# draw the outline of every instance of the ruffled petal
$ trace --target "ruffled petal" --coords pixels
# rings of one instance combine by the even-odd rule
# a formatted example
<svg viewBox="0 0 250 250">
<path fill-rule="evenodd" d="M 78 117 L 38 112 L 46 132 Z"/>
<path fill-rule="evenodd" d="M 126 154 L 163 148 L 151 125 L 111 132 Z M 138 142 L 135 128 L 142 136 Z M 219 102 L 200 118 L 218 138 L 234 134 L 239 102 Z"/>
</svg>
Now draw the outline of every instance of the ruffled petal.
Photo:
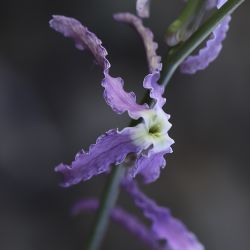
<svg viewBox="0 0 250 250">
<path fill-rule="evenodd" d="M 123 87 L 124 83 L 122 79 L 123 78 L 115 78 L 109 75 L 106 75 L 102 82 L 102 86 L 105 88 L 104 93 L 104 97 L 108 105 L 112 106 L 111 107 L 116 113 L 121 114 L 125 112 L 126 111 L 128 111 L 129 116 L 134 119 L 138 119 L 140 116 L 140 112 L 146 109 L 148 109 L 148 105 L 146 104 L 142 105 L 138 105 L 136 102 L 136 97 L 134 93 L 133 92 L 127 93 L 129 92 L 124 91 Z"/>
<path fill-rule="evenodd" d="M 162 96 L 164 92 L 164 88 L 157 83 L 160 77 L 160 72 L 162 68 L 161 57 L 156 54 L 156 52 L 158 45 L 154 40 L 153 34 L 150 29 L 143 26 L 141 19 L 130 13 L 118 13 L 114 15 L 114 19 L 118 21 L 127 23 L 133 26 L 140 36 L 144 44 L 145 49 L 148 62 L 149 70 L 150 74 L 146 76 L 143 83 L 143 87 L 150 90 L 150 97 L 155 100 L 160 107 L 164 105 L 166 100 Z"/>
<path fill-rule="evenodd" d="M 141 17 L 141 18 L 145 18 L 149 17 L 150 13 L 150 0 L 137 0 L 136 5 L 137 15 Z"/>
<path fill-rule="evenodd" d="M 153 40 L 154 38 L 152 31 L 148 28 L 144 27 L 141 19 L 130 13 L 118 13 L 114 15 L 114 19 L 121 22 L 127 23 L 133 26 L 140 36 L 143 42 L 145 49 L 150 73 L 157 71 L 159 71 L 162 69 L 161 58 L 161 57 L 156 54 L 156 51 L 158 47 L 158 44 Z"/>
<path fill-rule="evenodd" d="M 76 155 L 75 160 L 69 165 L 61 164 L 56 167 L 55 171 L 63 174 L 64 178 L 62 185 L 64 187 L 68 187 L 75 184 L 79 183 L 81 181 L 85 181 L 91 178 L 96 175 L 109 171 L 111 164 L 117 165 L 121 163 L 129 153 L 136 153 L 141 151 L 143 149 L 139 146 L 136 146 L 133 142 L 130 135 L 137 127 L 132 128 L 128 128 L 123 129 L 120 133 L 118 130 L 111 130 L 107 132 L 103 135 L 98 138 L 95 144 L 90 146 L 89 152 L 82 151 Z"/>
<path fill-rule="evenodd" d="M 158 153 L 154 153 L 152 149 L 147 155 L 143 154 L 140 155 L 137 159 L 133 168 L 131 168 L 128 174 L 128 178 L 133 178 L 138 174 L 142 176 L 143 178 L 144 183 L 148 184 L 149 183 L 153 182 L 159 178 L 162 167 L 163 169 L 166 165 L 166 161 L 164 157 L 167 153 L 172 153 L 172 150 L 170 146 L 167 150 Z"/>
<path fill-rule="evenodd" d="M 157 81 L 159 80 L 160 76 L 159 72 L 155 72 L 150 74 L 149 74 L 144 78 L 143 87 L 150 90 L 150 97 L 155 100 L 156 103 L 159 108 L 160 106 L 160 108 L 165 104 L 166 100 L 162 95 L 164 94 L 164 87 L 158 84 Z"/>
<path fill-rule="evenodd" d="M 180 66 L 180 70 L 182 73 L 189 74 L 193 74 L 200 70 L 207 68 L 209 64 L 215 60 L 218 56 L 219 55 L 222 48 L 222 43 L 225 38 L 226 38 L 226 34 L 229 28 L 229 23 L 232 17 L 228 16 L 221 21 L 221 22 L 213 31 L 210 39 L 206 42 L 206 46 L 199 51 L 197 55 L 189 56 Z M 217 8 L 219 8 L 228 0 L 218 0 L 217 3 Z M 210 3 L 214 3 L 214 1 Z"/>
<path fill-rule="evenodd" d="M 182 73 L 189 74 L 193 74 L 200 70 L 204 69 L 212 62 L 217 58 L 222 48 L 222 42 L 225 38 L 227 32 L 229 28 L 229 23 L 232 17 L 228 16 L 219 24 L 217 28 L 213 31 L 211 39 L 207 41 L 206 46 L 206 47 L 201 49 L 198 54 L 199 55 L 190 56 L 181 64 L 180 69 Z"/>
<path fill-rule="evenodd" d="M 155 237 L 156 237 L 160 240 L 166 240 L 168 247 L 172 250 L 204 250 L 204 248 L 193 233 L 191 233 L 181 221 L 177 219 L 172 216 L 169 209 L 162 207 L 158 206 L 155 202 L 142 193 L 134 182 L 128 182 L 124 184 L 126 190 L 132 197 L 135 203 L 135 205 L 143 211 L 145 217 L 149 219 L 152 223 L 152 231 Z"/>
<path fill-rule="evenodd" d="M 136 113 L 147 108 L 147 105 L 140 105 L 136 103 L 135 95 L 133 92 L 127 93 L 123 88 L 123 80 L 120 78 L 115 78 L 110 76 L 109 72 L 110 64 L 106 57 L 107 53 L 106 49 L 102 45 L 101 39 L 100 41 L 95 34 L 91 32 L 77 20 L 69 17 L 61 16 L 54 15 L 50 23 L 51 28 L 63 34 L 64 36 L 72 38 L 75 42 L 77 49 L 88 49 L 92 53 L 96 60 L 98 64 L 103 68 L 104 78 L 101 85 L 105 88 L 104 93 L 104 97 L 108 105 L 116 112 L 120 114 L 126 111 L 130 114 L 131 118 L 137 119 L 140 116 Z"/>
<path fill-rule="evenodd" d="M 145 245 L 151 249 L 160 250 L 160 249 L 164 250 L 159 245 L 159 244 L 157 240 L 152 234 L 151 230 L 150 230 L 141 222 L 134 216 L 119 207 L 117 207 L 112 210 L 111 215 L 111 219 L 115 222 L 119 224 L 133 235 Z M 72 211 L 74 215 L 77 215 L 83 212 L 90 212 L 92 213 L 96 211 L 99 205 L 99 201 L 96 199 L 86 199 L 79 202 L 74 206 Z"/>
<path fill-rule="evenodd" d="M 87 27 L 83 26 L 79 21 L 73 18 L 57 15 L 53 15 L 52 19 L 49 23 L 51 28 L 58 32 L 63 34 L 66 37 L 72 38 L 74 40 L 76 47 L 77 48 L 81 50 L 86 49 L 90 51 L 93 55 L 96 60 L 96 61 L 102 68 L 108 72 L 109 67 L 110 69 L 110 64 L 108 60 L 106 58 L 107 54 L 108 54 L 106 50 L 102 45 L 102 43 L 100 39 L 98 39 L 96 35 L 88 30 Z"/>
</svg>

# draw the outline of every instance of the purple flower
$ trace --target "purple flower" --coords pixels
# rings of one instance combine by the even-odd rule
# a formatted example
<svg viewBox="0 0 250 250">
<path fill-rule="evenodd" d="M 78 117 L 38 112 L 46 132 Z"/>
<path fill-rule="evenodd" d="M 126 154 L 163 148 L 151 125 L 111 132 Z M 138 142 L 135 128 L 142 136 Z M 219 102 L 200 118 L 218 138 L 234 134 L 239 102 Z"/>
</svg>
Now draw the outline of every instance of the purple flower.
<svg viewBox="0 0 250 250">
<path fill-rule="evenodd" d="M 126 160 L 126 165 L 130 165 L 128 172 L 128 178 L 133 178 L 138 174 L 142 175 L 147 183 L 151 182 L 158 178 L 161 168 L 165 166 L 164 154 L 172 152 L 171 146 L 174 142 L 168 135 L 168 131 L 171 127 L 169 120 L 170 116 L 163 111 L 162 107 L 165 103 L 165 98 L 162 97 L 164 90 L 157 82 L 160 76 L 159 72 L 161 68 L 159 58 L 155 53 L 157 46 L 153 41 L 153 37 L 151 32 L 142 26 L 142 23 L 133 18 L 134 22 L 130 23 L 139 31 L 147 51 L 150 73 L 145 78 L 143 82 L 143 87 L 150 90 L 150 97 L 154 100 L 154 104 L 150 107 L 146 104 L 141 105 L 136 103 L 136 98 L 133 92 L 128 93 L 123 88 L 123 80 L 119 77 L 112 77 L 109 72 L 110 64 L 106 57 L 108 53 L 98 38 L 78 21 L 72 18 L 61 16 L 53 16 L 50 25 L 53 29 L 74 40 L 77 48 L 82 50 L 87 49 L 92 53 L 96 61 L 103 68 L 104 78 L 101 85 L 104 87 L 104 97 L 107 103 L 116 113 L 121 114 L 127 111 L 132 120 L 142 118 L 142 122 L 134 127 L 129 127 L 125 128 L 121 131 L 114 129 L 107 132 L 98 138 L 95 145 L 91 145 L 88 152 L 82 151 L 76 155 L 75 159 L 71 165 L 61 164 L 55 168 L 55 171 L 60 172 L 64 175 L 64 181 L 62 185 L 67 187 L 89 179 L 96 175 L 109 171 L 111 165 L 118 165 Z"/>
<path fill-rule="evenodd" d="M 203 246 L 198 240 L 194 234 L 190 232 L 182 222 L 172 216 L 170 210 L 166 208 L 158 206 L 154 201 L 149 198 L 139 190 L 135 182 L 125 182 L 123 184 L 124 188 L 133 199 L 136 206 L 141 209 L 145 217 L 150 220 L 152 224 L 151 227 L 152 232 L 152 236 L 159 240 L 165 240 L 170 250 L 204 250 Z"/>
<path fill-rule="evenodd" d="M 179 220 L 172 216 L 170 210 L 166 208 L 158 206 L 155 202 L 140 191 L 134 181 L 124 181 L 122 185 L 124 189 L 132 198 L 136 206 L 142 211 L 144 216 L 151 222 L 151 226 L 149 227 L 145 225 L 135 216 L 127 212 L 123 209 L 119 207 L 115 207 L 111 212 L 111 219 L 122 226 L 138 238 L 142 242 L 151 249 L 162 250 L 204 250 L 204 248 L 195 235 L 187 229 L 185 225 Z M 76 203 L 72 211 L 74 215 L 84 212 L 95 212 L 100 204 L 97 199 L 85 199 Z"/>
<path fill-rule="evenodd" d="M 61 164 L 54 169 L 58 172 L 61 172 L 64 176 L 63 186 L 67 187 L 89 179 L 98 174 L 110 171 L 111 167 L 122 163 L 128 167 L 127 171 L 127 175 L 122 184 L 124 188 L 133 199 L 136 206 L 141 209 L 145 217 L 151 221 L 151 226 L 146 226 L 136 217 L 127 212 L 121 208 L 117 207 L 111 211 L 111 218 L 133 234 L 147 246 L 152 249 L 161 250 L 205 250 L 197 239 L 180 221 L 173 217 L 168 209 L 159 206 L 153 201 L 140 192 L 135 182 L 131 180 L 139 174 L 142 176 L 145 183 L 149 183 L 155 180 L 159 177 L 161 169 L 167 164 L 164 158 L 165 154 L 172 152 L 171 145 L 175 142 L 168 136 L 168 132 L 171 127 L 169 120 L 170 116 L 164 112 L 162 108 L 166 101 L 163 96 L 164 88 L 157 83 L 160 76 L 160 71 L 162 66 L 160 58 L 156 53 L 157 45 L 154 41 L 152 32 L 143 26 L 142 21 L 137 17 L 129 13 L 119 13 L 114 16 L 115 19 L 132 25 L 141 37 L 145 47 L 148 63 L 150 73 L 144 78 L 143 87 L 150 91 L 150 96 L 153 101 L 151 107 L 146 104 L 141 105 L 136 103 L 136 98 L 133 92 L 126 92 L 123 88 L 123 80 L 118 77 L 114 77 L 110 75 L 109 70 L 111 66 L 106 57 L 107 52 L 99 39 L 78 21 L 72 18 L 61 16 L 54 16 L 50 23 L 51 27 L 65 36 L 73 39 L 77 48 L 89 50 L 103 70 L 104 78 L 101 83 L 104 88 L 104 97 L 107 103 L 116 113 L 120 114 L 127 112 L 132 119 L 141 119 L 140 123 L 134 127 L 127 127 L 120 131 L 114 128 L 98 138 L 95 144 L 91 145 L 88 152 L 80 151 L 76 156 L 74 161 L 69 165 Z M 78 202 L 73 209 L 73 213 L 77 214 L 81 212 L 93 212 L 98 208 L 99 204 L 98 200 L 94 199 L 89 199 Z"/>
<path fill-rule="evenodd" d="M 232 17 L 228 16 L 221 21 L 221 22 L 213 31 L 210 39 L 206 42 L 206 46 L 204 48 L 200 49 L 197 55 L 193 55 L 188 57 L 180 66 L 180 70 L 182 73 L 189 74 L 193 74 L 200 70 L 202 70 L 206 68 L 212 62 L 217 58 L 222 48 L 222 43 L 226 36 L 226 34 L 229 28 L 229 23 Z M 217 8 L 219 8 L 228 0 L 209 0 L 208 3 L 208 7 L 210 8 L 217 6 Z"/>
<path fill-rule="evenodd" d="M 139 240 L 146 246 L 151 249 L 156 250 L 167 250 L 166 248 L 161 247 L 159 243 L 157 238 L 152 235 L 152 231 L 148 228 L 135 216 L 127 212 L 123 209 L 119 207 L 114 207 L 111 213 L 111 220 L 118 224 L 119 224 L 133 235 Z M 92 213 L 96 211 L 98 209 L 99 205 L 99 201 L 96 199 L 85 199 L 76 203 L 72 210 L 73 215 L 77 215 L 81 213 L 85 213 L 87 212 Z"/>
</svg>

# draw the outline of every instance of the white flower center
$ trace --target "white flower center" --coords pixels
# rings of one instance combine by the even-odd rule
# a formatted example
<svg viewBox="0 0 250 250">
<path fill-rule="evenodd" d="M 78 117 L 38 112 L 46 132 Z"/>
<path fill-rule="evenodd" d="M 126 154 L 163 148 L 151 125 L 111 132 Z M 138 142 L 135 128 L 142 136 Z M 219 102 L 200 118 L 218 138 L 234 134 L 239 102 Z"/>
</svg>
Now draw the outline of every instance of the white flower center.
<svg viewBox="0 0 250 250">
<path fill-rule="evenodd" d="M 156 107 L 152 109 L 146 110 L 141 112 L 141 116 L 143 119 L 143 123 L 137 125 L 135 132 L 132 134 L 132 138 L 135 144 L 139 146 L 140 145 L 146 149 L 152 146 L 155 153 L 168 149 L 174 142 L 169 136 L 168 132 L 172 125 L 170 124 L 169 120 L 170 116 L 163 111 L 162 108 Z"/>
</svg>

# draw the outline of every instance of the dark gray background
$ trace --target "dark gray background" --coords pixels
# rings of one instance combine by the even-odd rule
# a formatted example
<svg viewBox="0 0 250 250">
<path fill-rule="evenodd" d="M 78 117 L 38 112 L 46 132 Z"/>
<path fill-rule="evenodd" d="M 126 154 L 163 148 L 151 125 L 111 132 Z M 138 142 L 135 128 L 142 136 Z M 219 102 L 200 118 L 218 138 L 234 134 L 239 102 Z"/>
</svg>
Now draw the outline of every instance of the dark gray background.
<svg viewBox="0 0 250 250">
<path fill-rule="evenodd" d="M 121 11 L 135 11 L 135 1 L 106 0 L 76 1 L 16 0 L 1 2 L 0 15 L 0 148 L 0 250 L 79 250 L 83 248 L 88 229 L 93 217 L 86 214 L 73 219 L 69 213 L 71 205 L 80 198 L 100 194 L 104 185 L 105 176 L 100 176 L 69 189 L 58 188 L 59 178 L 53 171 L 54 166 L 61 162 L 70 162 L 79 148 L 87 149 L 90 144 L 95 142 L 96 137 L 110 128 L 127 126 L 128 115 L 117 116 L 104 102 L 100 84 L 102 77 L 101 71 L 94 65 L 91 55 L 76 50 L 71 42 L 49 29 L 48 22 L 52 14 L 62 14 L 78 18 L 100 37 L 108 51 L 114 76 L 122 76 L 125 80 L 126 89 L 136 91 L 138 99 L 143 96 L 142 81 L 147 69 L 143 47 L 133 30 L 112 20 L 112 14 Z M 250 54 L 249 15 L 250 5 L 248 1 L 234 14 L 229 34 L 219 59 L 206 70 L 191 77 L 176 73 L 166 93 L 167 102 L 166 111 L 171 114 L 172 128 L 169 135 L 176 141 L 173 154 L 168 156 L 166 168 L 157 182 L 144 188 L 146 192 L 160 204 L 171 208 L 174 215 L 182 219 L 204 244 L 208 250 L 248 250 L 250 243 L 249 235 L 250 229 L 249 218 L 250 200 L 249 180 L 250 106 L 250 75 L 249 60 Z M 167 52 L 163 40 L 163 35 L 167 26 L 176 16 L 183 5 L 182 1 L 170 0 L 154 0 L 152 4 L 152 17 L 144 22 L 154 31 L 156 39 L 160 45 L 159 53 L 163 55 Z M 141 245 L 130 235 L 118 226 L 112 224 L 102 249 L 144 249 Z M 133 211 L 133 206 L 126 197 L 122 197 L 122 203 Z"/>
</svg>

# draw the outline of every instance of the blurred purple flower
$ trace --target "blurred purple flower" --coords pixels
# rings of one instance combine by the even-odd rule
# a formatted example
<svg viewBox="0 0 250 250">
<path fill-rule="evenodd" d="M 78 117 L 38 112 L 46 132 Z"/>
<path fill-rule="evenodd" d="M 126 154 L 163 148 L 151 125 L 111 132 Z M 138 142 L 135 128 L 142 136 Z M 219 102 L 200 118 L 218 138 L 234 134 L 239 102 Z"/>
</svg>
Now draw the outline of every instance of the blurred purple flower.
<svg viewBox="0 0 250 250">
<path fill-rule="evenodd" d="M 152 231 L 148 228 L 135 216 L 127 212 L 123 209 L 119 207 L 115 207 L 112 211 L 110 216 L 112 221 L 117 222 L 115 223 L 119 224 L 133 235 L 139 240 L 146 246 L 151 249 L 156 250 L 167 250 L 166 248 L 161 247 L 159 243 L 157 238 L 152 235 Z M 76 203 L 72 210 L 73 215 L 77 215 L 81 213 L 87 213 L 85 212 L 92 213 L 94 212 L 98 209 L 99 205 L 99 201 L 96 199 L 85 199 Z"/>
<path fill-rule="evenodd" d="M 165 98 L 162 97 L 164 90 L 157 82 L 160 76 L 161 64 L 159 58 L 156 54 L 157 45 L 153 41 L 152 33 L 141 24 L 136 18 L 132 18 L 135 22 L 131 23 L 136 27 L 142 37 L 148 57 L 148 61 L 150 72 L 145 78 L 143 82 L 143 87 L 150 90 L 150 97 L 154 100 L 154 104 L 150 107 L 146 104 L 141 105 L 136 103 L 136 95 L 132 92 L 128 93 L 123 88 L 124 83 L 120 77 L 114 78 L 109 73 L 110 64 L 106 57 L 108 53 L 98 38 L 78 21 L 72 18 L 61 16 L 53 16 L 50 25 L 53 29 L 74 40 L 77 48 L 82 50 L 87 49 L 92 53 L 98 64 L 103 68 L 104 78 L 101 85 L 104 87 L 104 97 L 107 103 L 116 113 L 121 114 L 127 111 L 132 120 L 142 118 L 142 122 L 134 127 L 129 127 L 125 128 L 121 131 L 114 129 L 107 132 L 98 138 L 96 144 L 90 146 L 89 152 L 82 151 L 76 155 L 75 159 L 71 165 L 59 164 L 54 171 L 61 172 L 64 176 L 63 186 L 67 187 L 89 179 L 96 175 L 109 171 L 111 165 L 117 165 L 125 161 L 130 167 L 128 171 L 128 178 L 133 178 L 138 174 L 142 175 L 147 183 L 151 182 L 158 178 L 160 174 L 160 169 L 165 166 L 164 154 L 172 152 L 171 146 L 174 142 L 168 135 L 168 130 L 172 127 L 168 120 L 171 117 L 163 111 L 162 107 L 165 103 Z M 124 14 L 128 17 L 131 18 L 128 14 Z"/>
<path fill-rule="evenodd" d="M 137 186 L 136 182 L 124 182 L 123 185 L 124 188 L 133 199 L 135 204 L 138 208 L 142 210 L 144 216 L 152 222 L 151 228 L 152 232 L 152 236 L 159 240 L 165 240 L 167 244 L 168 249 L 173 250 L 204 250 L 203 246 L 192 232 L 190 232 L 182 222 L 172 216 L 170 210 L 166 208 L 158 206 L 155 202 L 140 191 Z"/>
<path fill-rule="evenodd" d="M 124 181 L 122 185 L 124 189 L 132 198 L 136 206 L 141 210 L 146 218 L 151 221 L 151 226 L 149 227 L 145 225 L 135 216 L 118 207 L 113 208 L 111 215 L 111 219 L 122 226 L 134 235 L 150 249 L 161 250 L 204 250 L 204 248 L 195 235 L 187 229 L 185 225 L 179 220 L 173 217 L 169 209 L 159 206 L 151 199 L 141 192 L 134 181 Z M 76 215 L 85 212 L 95 212 L 98 208 L 100 202 L 96 199 L 84 199 L 75 204 L 72 210 L 73 214 Z"/>
<path fill-rule="evenodd" d="M 209 64 L 215 60 L 218 56 L 222 48 L 222 43 L 225 38 L 226 38 L 226 34 L 229 28 L 229 23 L 231 19 L 231 16 L 226 16 L 221 22 L 213 31 L 211 35 L 211 38 L 206 42 L 206 46 L 204 48 L 200 49 L 197 55 L 192 55 L 187 58 L 180 66 L 180 70 L 182 73 L 189 74 L 193 74 L 200 70 L 207 68 Z M 208 4 L 209 8 L 216 7 L 219 9 L 227 0 L 208 0 Z"/>
</svg>

